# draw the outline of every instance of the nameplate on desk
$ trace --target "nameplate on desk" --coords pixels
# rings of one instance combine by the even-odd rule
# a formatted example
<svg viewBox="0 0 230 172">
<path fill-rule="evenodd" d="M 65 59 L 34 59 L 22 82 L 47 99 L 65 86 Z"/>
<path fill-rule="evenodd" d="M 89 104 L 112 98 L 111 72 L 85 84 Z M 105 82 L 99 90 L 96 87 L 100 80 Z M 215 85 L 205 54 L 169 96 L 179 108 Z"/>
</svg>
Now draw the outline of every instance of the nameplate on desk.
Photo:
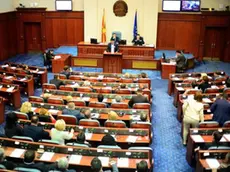
<svg viewBox="0 0 230 172">
<path fill-rule="evenodd" d="M 192 139 L 196 142 L 204 142 L 204 141 L 201 135 L 191 135 Z"/>
<path fill-rule="evenodd" d="M 184 91 L 184 88 L 180 87 L 178 87 L 176 88 L 180 91 Z"/>
<path fill-rule="evenodd" d="M 129 137 L 125 140 L 130 143 L 135 143 L 137 139 L 137 136 L 127 136 Z"/>
<path fill-rule="evenodd" d="M 83 97 L 82 100 L 87 101 L 91 100 L 90 99 L 90 97 Z"/>
<path fill-rule="evenodd" d="M 86 139 L 86 140 L 90 140 L 92 137 L 92 133 L 85 133 Z"/>
</svg>

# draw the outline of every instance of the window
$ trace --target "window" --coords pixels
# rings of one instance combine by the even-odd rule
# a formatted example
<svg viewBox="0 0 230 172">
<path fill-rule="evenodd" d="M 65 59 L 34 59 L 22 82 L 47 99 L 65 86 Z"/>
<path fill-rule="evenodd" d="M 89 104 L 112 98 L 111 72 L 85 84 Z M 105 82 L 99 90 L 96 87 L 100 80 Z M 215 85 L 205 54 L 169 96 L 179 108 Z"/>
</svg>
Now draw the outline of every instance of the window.
<svg viewBox="0 0 230 172">
<path fill-rule="evenodd" d="M 56 0 L 56 10 L 59 11 L 72 11 L 72 0 Z"/>
<path fill-rule="evenodd" d="M 162 10 L 165 11 L 175 11 L 190 12 L 188 11 L 195 12 L 199 12 L 200 10 L 200 0 L 163 0 Z"/>
</svg>

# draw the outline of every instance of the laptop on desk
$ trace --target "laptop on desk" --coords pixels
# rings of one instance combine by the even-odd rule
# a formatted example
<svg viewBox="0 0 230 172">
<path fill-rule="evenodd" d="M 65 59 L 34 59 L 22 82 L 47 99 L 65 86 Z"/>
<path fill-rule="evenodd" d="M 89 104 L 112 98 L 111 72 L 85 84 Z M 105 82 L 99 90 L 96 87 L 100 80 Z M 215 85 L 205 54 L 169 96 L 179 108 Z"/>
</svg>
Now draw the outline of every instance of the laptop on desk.
<svg viewBox="0 0 230 172">
<path fill-rule="evenodd" d="M 97 39 L 95 38 L 91 38 L 90 41 L 91 44 L 98 44 Z"/>
</svg>

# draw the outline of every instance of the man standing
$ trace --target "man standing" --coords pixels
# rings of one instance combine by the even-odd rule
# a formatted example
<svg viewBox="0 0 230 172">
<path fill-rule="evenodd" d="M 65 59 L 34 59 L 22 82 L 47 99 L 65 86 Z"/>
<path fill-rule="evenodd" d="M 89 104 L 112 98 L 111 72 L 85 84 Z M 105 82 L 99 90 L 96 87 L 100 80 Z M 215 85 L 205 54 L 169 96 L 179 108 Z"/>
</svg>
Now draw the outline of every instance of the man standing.
<svg viewBox="0 0 230 172">
<path fill-rule="evenodd" d="M 179 72 L 183 71 L 184 68 L 186 64 L 185 65 L 186 60 L 185 56 L 180 52 L 182 51 L 177 50 L 176 53 L 176 62 L 177 70 L 176 68 L 177 72 Z"/>
<path fill-rule="evenodd" d="M 213 112 L 213 120 L 219 122 L 219 125 L 222 126 L 225 122 L 230 120 L 230 104 L 227 99 L 228 99 L 228 95 L 227 94 L 223 94 L 222 98 L 218 99 L 213 103 L 215 104 L 212 104 L 211 109 L 210 107 L 212 114 Z"/>
<path fill-rule="evenodd" d="M 108 44 L 106 52 L 111 52 L 112 53 L 120 51 L 119 50 L 118 44 L 116 44 L 114 39 L 111 39 L 109 44 Z"/>
</svg>

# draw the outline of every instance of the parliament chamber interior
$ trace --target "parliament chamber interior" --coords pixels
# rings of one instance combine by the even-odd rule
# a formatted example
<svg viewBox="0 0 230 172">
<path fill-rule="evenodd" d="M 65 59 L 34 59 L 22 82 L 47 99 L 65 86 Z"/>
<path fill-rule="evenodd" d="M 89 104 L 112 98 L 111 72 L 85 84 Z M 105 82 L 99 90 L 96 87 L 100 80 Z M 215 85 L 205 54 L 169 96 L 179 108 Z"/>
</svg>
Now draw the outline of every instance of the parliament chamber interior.
<svg viewBox="0 0 230 172">
<path fill-rule="evenodd" d="M 230 172 L 230 12 L 229 8 L 230 0 L 93 0 L 3 0 L 0 6 L 0 171 L 51 172 L 192 172 Z"/>
</svg>

